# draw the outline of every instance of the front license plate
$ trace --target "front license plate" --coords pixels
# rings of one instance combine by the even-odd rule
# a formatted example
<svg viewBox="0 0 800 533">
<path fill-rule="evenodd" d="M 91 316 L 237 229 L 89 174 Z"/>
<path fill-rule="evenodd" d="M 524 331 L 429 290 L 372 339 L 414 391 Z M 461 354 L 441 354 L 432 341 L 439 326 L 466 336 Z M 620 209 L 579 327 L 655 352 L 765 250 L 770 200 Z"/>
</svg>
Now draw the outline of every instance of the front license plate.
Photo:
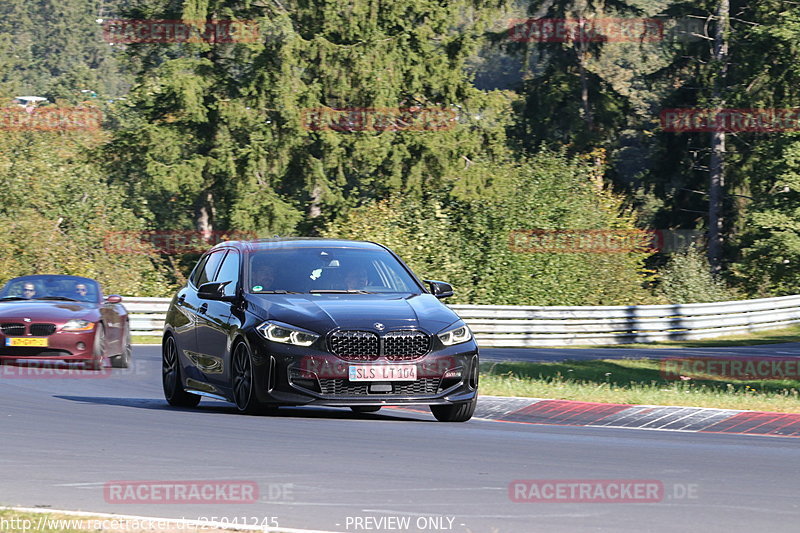
<svg viewBox="0 0 800 533">
<path fill-rule="evenodd" d="M 351 365 L 349 368 L 349 381 L 415 381 L 417 378 L 417 369 L 416 365 Z"/>
<path fill-rule="evenodd" d="M 6 346 L 17 347 L 48 347 L 48 338 L 17 337 L 12 337 L 10 338 L 6 338 Z"/>
</svg>

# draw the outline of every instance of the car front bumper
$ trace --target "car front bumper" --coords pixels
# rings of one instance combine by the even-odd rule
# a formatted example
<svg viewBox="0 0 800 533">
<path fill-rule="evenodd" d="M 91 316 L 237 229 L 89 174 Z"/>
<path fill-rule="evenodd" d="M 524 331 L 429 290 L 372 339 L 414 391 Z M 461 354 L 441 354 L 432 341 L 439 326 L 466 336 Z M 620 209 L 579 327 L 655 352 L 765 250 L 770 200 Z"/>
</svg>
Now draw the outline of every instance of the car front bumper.
<svg viewBox="0 0 800 533">
<path fill-rule="evenodd" d="M 369 406 L 400 405 L 444 405 L 469 401 L 477 395 L 479 355 L 477 345 L 472 341 L 435 350 L 417 359 L 402 361 L 390 361 L 382 357 L 372 361 L 347 361 L 327 352 L 269 342 L 257 338 L 251 340 L 254 368 L 255 392 L 261 403 L 280 405 Z M 416 379 L 412 381 L 352 381 L 348 378 L 350 365 L 412 365 L 416 367 Z"/>
<path fill-rule="evenodd" d="M 27 336 L 23 338 L 36 339 L 46 339 L 47 346 L 29 347 L 7 346 L 7 338 L 20 338 L 0 333 L 0 359 L 29 359 L 77 361 L 84 361 L 93 359 L 93 347 L 95 330 L 83 332 L 70 332 L 58 331 L 48 336 Z"/>
</svg>

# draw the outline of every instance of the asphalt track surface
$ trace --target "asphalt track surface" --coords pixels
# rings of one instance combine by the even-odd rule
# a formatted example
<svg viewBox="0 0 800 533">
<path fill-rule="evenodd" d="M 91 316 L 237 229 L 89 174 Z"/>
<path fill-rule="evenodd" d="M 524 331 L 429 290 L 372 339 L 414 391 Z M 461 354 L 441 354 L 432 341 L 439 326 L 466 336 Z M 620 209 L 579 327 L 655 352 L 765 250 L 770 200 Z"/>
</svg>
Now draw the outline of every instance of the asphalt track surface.
<svg viewBox="0 0 800 533">
<path fill-rule="evenodd" d="M 470 533 L 620 531 L 701 531 L 705 533 L 739 531 L 797 531 L 800 527 L 800 440 L 792 438 L 521 424 L 474 419 L 464 424 L 437 423 L 430 415 L 390 408 L 372 415 L 355 415 L 345 409 L 281 408 L 276 416 L 242 416 L 226 403 L 204 399 L 196 409 L 168 408 L 161 393 L 159 347 L 135 347 L 133 368 L 113 371 L 106 377 L 49 376 L 0 378 L 0 480 L 0 504 L 178 518 L 275 519 L 280 526 L 335 531 L 457 531 Z M 661 501 L 629 503 L 513 502 L 508 487 L 516 480 L 600 480 L 650 480 L 664 486 Z M 107 500 L 104 490 L 108 483 L 124 481 L 178 483 L 192 480 L 253 482 L 259 489 L 259 501 L 252 503 L 173 504 L 136 501 L 127 504 Z M 778 351 L 798 352 L 797 345 L 774 345 L 770 348 L 748 347 L 762 355 Z M 593 350 L 599 357 L 636 356 L 632 351 Z M 556 357 L 552 350 L 529 350 L 526 357 Z M 484 359 L 505 358 L 502 350 L 483 350 Z M 577 350 L 558 350 L 562 358 L 576 358 Z"/>
</svg>

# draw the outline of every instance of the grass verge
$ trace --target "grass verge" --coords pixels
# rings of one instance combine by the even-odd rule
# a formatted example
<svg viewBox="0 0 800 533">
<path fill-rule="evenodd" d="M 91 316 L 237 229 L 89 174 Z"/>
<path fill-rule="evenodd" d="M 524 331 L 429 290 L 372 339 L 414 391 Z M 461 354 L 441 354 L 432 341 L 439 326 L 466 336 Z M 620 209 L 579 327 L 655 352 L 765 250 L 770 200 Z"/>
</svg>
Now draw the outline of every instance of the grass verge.
<svg viewBox="0 0 800 533">
<path fill-rule="evenodd" d="M 795 342 L 800 342 L 800 324 L 788 327 L 761 331 L 749 333 L 718 337 L 712 339 L 692 340 L 660 341 L 648 343 L 625 344 L 619 345 L 594 345 L 570 346 L 565 348 L 601 348 L 605 349 L 658 348 L 683 348 L 726 347 L 784 343 Z"/>
<path fill-rule="evenodd" d="M 480 393 L 488 395 L 528 397 L 624 404 L 666 405 L 687 406 L 794 413 L 800 413 L 800 380 L 736 380 L 721 378 L 678 380 L 665 380 L 660 371 L 660 361 L 648 359 L 615 360 L 567 361 L 555 363 L 529 363 L 519 362 L 497 363 L 485 362 L 481 364 Z"/>
<path fill-rule="evenodd" d="M 131 342 L 134 344 L 152 344 L 157 345 L 155 344 L 161 345 L 161 337 L 159 336 L 131 335 Z"/>
</svg>

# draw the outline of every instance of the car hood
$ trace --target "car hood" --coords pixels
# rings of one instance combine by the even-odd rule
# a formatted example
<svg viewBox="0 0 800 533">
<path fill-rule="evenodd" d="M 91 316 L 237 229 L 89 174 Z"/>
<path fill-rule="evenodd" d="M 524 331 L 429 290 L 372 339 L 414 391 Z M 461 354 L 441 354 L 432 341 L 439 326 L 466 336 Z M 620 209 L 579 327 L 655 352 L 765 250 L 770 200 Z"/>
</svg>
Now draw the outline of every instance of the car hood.
<svg viewBox="0 0 800 533">
<path fill-rule="evenodd" d="M 95 305 L 90 303 L 55 301 L 16 301 L 0 302 L 0 321 L 20 320 L 27 317 L 33 322 L 65 322 L 71 319 L 83 319 L 95 321 L 98 313 Z"/>
<path fill-rule="evenodd" d="M 400 329 L 418 328 L 434 334 L 459 319 L 458 315 L 430 294 L 413 295 L 347 294 L 291 294 L 289 295 L 249 295 L 249 299 L 253 305 L 250 310 L 261 319 L 278 321 L 322 333 L 338 328 L 376 330 L 376 323 L 383 324 L 385 331 Z"/>
</svg>

